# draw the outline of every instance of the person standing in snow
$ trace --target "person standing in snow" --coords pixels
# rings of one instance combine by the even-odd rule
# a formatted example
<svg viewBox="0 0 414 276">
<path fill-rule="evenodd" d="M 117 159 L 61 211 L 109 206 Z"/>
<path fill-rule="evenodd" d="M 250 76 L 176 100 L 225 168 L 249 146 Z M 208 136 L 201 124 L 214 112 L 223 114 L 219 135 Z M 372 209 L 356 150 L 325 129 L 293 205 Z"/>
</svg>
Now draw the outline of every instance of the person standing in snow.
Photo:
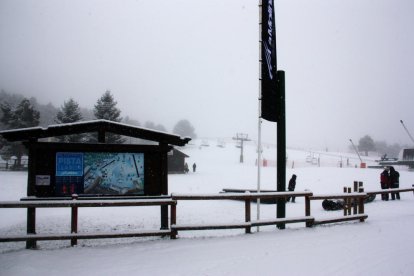
<svg viewBox="0 0 414 276">
<path fill-rule="evenodd" d="M 391 166 L 390 169 L 390 174 L 389 172 L 390 178 L 390 188 L 399 188 L 399 172 L 394 169 L 395 168 Z M 394 200 L 395 200 L 396 197 L 399 201 L 400 199 L 400 193 L 398 192 L 396 193 L 391 193 L 391 199 Z"/>
<path fill-rule="evenodd" d="M 294 173 L 289 181 L 288 188 L 289 191 L 294 191 L 295 189 L 296 183 L 296 179 L 297 177 Z M 295 201 L 295 196 L 293 196 L 291 197 L 292 199 L 292 203 L 296 202 Z M 289 196 L 287 199 L 287 202 L 291 201 Z"/>
<path fill-rule="evenodd" d="M 196 172 L 196 163 L 193 163 L 193 167 L 192 165 L 193 169 L 193 172 Z"/>
<path fill-rule="evenodd" d="M 390 188 L 390 184 L 389 169 L 388 167 L 385 167 L 383 172 L 380 175 L 380 179 L 381 189 L 385 190 Z M 387 193 L 385 194 L 381 194 L 381 198 L 386 201 L 389 200 L 389 194 Z"/>
</svg>

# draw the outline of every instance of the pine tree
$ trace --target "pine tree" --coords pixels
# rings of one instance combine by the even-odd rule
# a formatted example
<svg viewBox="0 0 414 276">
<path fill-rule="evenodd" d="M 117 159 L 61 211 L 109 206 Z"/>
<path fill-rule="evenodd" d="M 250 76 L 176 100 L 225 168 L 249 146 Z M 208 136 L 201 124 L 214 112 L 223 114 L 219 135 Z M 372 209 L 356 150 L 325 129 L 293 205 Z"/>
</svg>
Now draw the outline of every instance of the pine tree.
<svg viewBox="0 0 414 276">
<path fill-rule="evenodd" d="M 370 151 L 374 151 L 375 149 L 375 144 L 373 140 L 369 135 L 366 135 L 360 139 L 359 142 L 358 146 L 358 150 L 363 151 L 364 151 L 366 156 L 368 156 L 368 152 Z"/>
<path fill-rule="evenodd" d="M 198 136 L 195 133 L 195 129 L 191 124 L 189 121 L 184 119 L 185 120 L 180 120 L 175 126 L 172 132 L 181 136 L 186 136 L 194 139 Z"/>
<path fill-rule="evenodd" d="M 38 111 L 34 109 L 32 105 L 28 99 L 24 98 L 14 110 L 8 103 L 3 103 L 0 107 L 3 113 L 3 115 L 0 120 L 0 121 L 10 129 L 26 128 L 30 127 L 39 126 L 39 119 L 40 115 Z M 21 142 L 11 142 L 3 141 L 2 147 L 0 151 L 0 155 L 4 156 L 6 160 L 11 156 L 16 156 L 16 162 L 14 166 L 17 170 L 21 168 L 21 162 L 22 156 L 27 154 L 27 150 L 22 144 Z"/>
<path fill-rule="evenodd" d="M 14 112 L 13 120 L 14 119 L 13 125 L 10 125 L 11 127 L 16 128 L 25 128 L 32 127 L 40 125 L 39 124 L 40 113 L 36 110 L 34 108 L 29 100 L 25 98 L 21 102 L 16 108 Z"/>
<path fill-rule="evenodd" d="M 7 102 L 0 104 L 0 107 L 2 114 L 0 121 L 5 127 L 5 129 L 9 129 L 13 127 L 10 127 L 10 122 L 14 121 L 13 116 L 14 116 L 12 108 L 8 102 Z"/>
<path fill-rule="evenodd" d="M 58 112 L 56 118 L 56 123 L 60 124 L 77 122 L 82 120 L 82 116 L 78 103 L 71 98 L 66 102 L 66 100 L 63 105 L 59 111 Z"/>
<path fill-rule="evenodd" d="M 167 131 L 165 127 L 164 126 L 160 124 L 156 125 L 156 124 L 150 121 L 147 121 L 145 124 L 145 128 L 151 129 L 159 131 L 165 132 Z"/>
<path fill-rule="evenodd" d="M 123 123 L 130 125 L 137 126 L 141 126 L 140 122 L 137 120 L 133 119 L 128 116 L 127 116 L 123 119 Z"/>
<path fill-rule="evenodd" d="M 78 103 L 71 98 L 66 102 L 66 100 L 63 105 L 58 112 L 56 116 L 55 122 L 59 124 L 64 124 L 77 122 L 82 120 L 83 119 Z M 72 134 L 74 135 L 69 135 L 65 136 L 57 137 L 58 141 L 63 142 L 79 142 L 84 141 L 86 140 L 85 135 L 77 134 Z"/>
<path fill-rule="evenodd" d="M 116 122 L 119 122 L 123 119 L 120 116 L 121 111 L 116 107 L 117 103 L 114 99 L 110 91 L 107 90 L 101 97 L 97 102 L 97 103 L 94 107 L 94 114 L 97 119 L 103 119 Z"/>
<path fill-rule="evenodd" d="M 94 107 L 94 114 L 97 119 L 103 119 L 116 122 L 121 122 L 122 117 L 120 117 L 121 111 L 116 107 L 117 103 L 114 99 L 110 91 L 108 89 L 101 97 L 97 102 L 97 103 Z M 125 140 L 121 135 L 110 133 L 106 133 L 106 143 L 123 143 Z"/>
</svg>

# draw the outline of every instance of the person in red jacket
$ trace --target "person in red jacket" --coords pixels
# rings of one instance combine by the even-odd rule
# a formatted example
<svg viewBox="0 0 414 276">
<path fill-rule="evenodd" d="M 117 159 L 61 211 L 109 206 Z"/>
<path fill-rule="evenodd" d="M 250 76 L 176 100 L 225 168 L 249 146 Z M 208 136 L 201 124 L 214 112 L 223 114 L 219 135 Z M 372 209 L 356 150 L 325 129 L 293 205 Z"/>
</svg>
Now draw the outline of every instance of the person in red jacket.
<svg viewBox="0 0 414 276">
<path fill-rule="evenodd" d="M 380 180 L 381 188 L 384 189 L 389 189 L 390 187 L 390 183 L 389 168 L 387 167 L 386 166 L 383 172 L 382 172 L 380 176 Z M 382 201 L 383 200 L 389 200 L 389 194 L 387 193 L 385 194 L 381 194 Z"/>
</svg>

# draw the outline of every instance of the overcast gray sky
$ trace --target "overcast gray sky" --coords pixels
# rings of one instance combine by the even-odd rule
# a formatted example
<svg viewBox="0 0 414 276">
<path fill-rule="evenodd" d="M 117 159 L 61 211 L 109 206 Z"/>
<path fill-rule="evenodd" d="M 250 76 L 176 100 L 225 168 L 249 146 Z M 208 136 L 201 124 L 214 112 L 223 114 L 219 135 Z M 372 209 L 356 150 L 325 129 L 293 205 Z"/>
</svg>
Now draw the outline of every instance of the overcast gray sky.
<svg viewBox="0 0 414 276">
<path fill-rule="evenodd" d="M 251 138 L 257 138 L 258 94 L 258 39 L 258 0 L 17 0 L 0 0 L 0 87 L 8 92 L 36 97 L 40 103 L 52 103 L 59 107 L 72 96 L 81 106 L 91 108 L 107 89 L 111 90 L 123 115 L 136 119 L 143 123 L 148 120 L 165 125 L 170 132 L 176 122 L 184 118 L 190 120 L 200 137 L 230 137 L 239 132 L 248 133 Z M 414 15 L 414 0 L 275 0 L 276 13 L 278 69 L 286 72 L 287 144 L 295 147 L 341 149 L 348 147 L 350 138 L 356 141 L 367 133 L 377 140 L 409 144 L 410 140 L 399 123 L 400 118 L 414 133 Z M 263 141 L 275 142 L 276 124 L 263 122 Z"/>
</svg>

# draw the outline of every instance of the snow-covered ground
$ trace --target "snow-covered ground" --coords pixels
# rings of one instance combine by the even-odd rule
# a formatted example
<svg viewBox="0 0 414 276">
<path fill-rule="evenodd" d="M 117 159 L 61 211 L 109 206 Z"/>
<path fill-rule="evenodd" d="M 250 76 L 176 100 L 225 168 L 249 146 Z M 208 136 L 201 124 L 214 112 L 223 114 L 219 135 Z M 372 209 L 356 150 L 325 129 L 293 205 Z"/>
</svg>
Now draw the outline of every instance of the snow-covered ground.
<svg viewBox="0 0 414 276">
<path fill-rule="evenodd" d="M 288 224 L 285 230 L 279 230 L 272 226 L 261 227 L 258 233 L 254 227 L 253 234 L 245 234 L 243 229 L 180 232 L 177 241 L 166 238 L 141 238 L 89 240 L 79 240 L 77 247 L 69 247 L 70 241 L 48 241 L 38 242 L 39 250 L 26 250 L 24 242 L 0 244 L 0 275 L 286 275 L 414 275 L 414 263 L 411 258 L 414 254 L 414 200 L 413 193 L 401 193 L 401 200 L 384 202 L 378 198 L 364 207 L 369 217 L 364 223 L 352 222 L 305 228 L 304 223 Z M 228 142 L 224 148 L 216 147 L 215 141 L 210 141 L 210 147 L 200 147 L 201 141 L 195 141 L 193 145 L 180 149 L 190 156 L 187 160 L 190 168 L 195 161 L 198 170 L 185 175 L 169 175 L 169 193 L 218 193 L 224 188 L 238 188 L 255 189 L 257 184 L 256 149 L 253 142 L 245 144 L 244 164 L 239 163 L 240 149 Z M 288 149 L 287 179 L 294 173 L 298 176 L 296 190 L 311 190 L 314 194 L 341 193 L 344 186 L 352 186 L 354 181 L 362 181 L 366 191 L 379 189 L 379 179 L 380 169 L 365 169 L 355 168 L 360 162 L 357 156 L 348 153 L 316 152 Z M 113 231 L 141 229 L 160 229 L 160 207 L 119 207 L 115 208 L 83 208 L 79 210 L 79 232 Z M 244 202 L 223 200 L 219 201 L 180 201 L 177 207 L 177 224 L 240 222 L 244 220 Z M 70 209 L 37 209 L 37 233 L 68 233 L 70 228 Z M 26 194 L 27 173 L 21 172 L 0 172 L 0 200 L 18 200 Z M 14 209 L 0 209 L 0 236 L 26 232 L 26 210 Z M 261 174 L 261 189 L 275 189 L 276 172 L 274 167 L 264 167 Z M 287 216 L 304 216 L 304 198 L 298 198 L 295 203 L 287 203 Z M 317 218 L 340 216 L 342 211 L 327 212 L 322 209 L 320 201 L 313 201 L 311 213 Z M 414 182 L 414 173 L 400 167 L 400 187 L 411 187 Z M 261 205 L 261 219 L 274 218 L 276 211 L 275 205 Z M 264 146 L 264 159 L 275 160 L 275 148 Z M 320 166 L 305 161 L 309 155 L 320 159 Z M 370 166 L 375 158 L 362 158 Z M 252 203 L 252 217 L 256 217 L 256 205 Z M 341 159 L 343 166 L 339 167 Z"/>
</svg>

